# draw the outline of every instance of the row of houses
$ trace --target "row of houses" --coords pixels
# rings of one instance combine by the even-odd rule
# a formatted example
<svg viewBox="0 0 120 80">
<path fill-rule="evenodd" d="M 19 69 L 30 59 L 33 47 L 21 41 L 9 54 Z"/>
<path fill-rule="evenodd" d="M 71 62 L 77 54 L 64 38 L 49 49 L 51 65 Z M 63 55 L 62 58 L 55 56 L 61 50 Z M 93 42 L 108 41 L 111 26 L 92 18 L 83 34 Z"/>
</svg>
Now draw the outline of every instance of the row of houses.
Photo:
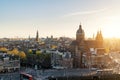
<svg viewBox="0 0 120 80">
<path fill-rule="evenodd" d="M 7 54 L 5 53 L 0 53 L 0 56 L 2 56 L 4 57 L 0 57 L 3 59 L 0 59 L 0 72 L 10 72 L 19 71 L 20 69 L 20 60 L 18 59 L 14 60 L 10 60 L 9 56 L 4 56 L 5 55 Z M 1 54 L 2 54 L 3 55 L 1 55 Z"/>
</svg>

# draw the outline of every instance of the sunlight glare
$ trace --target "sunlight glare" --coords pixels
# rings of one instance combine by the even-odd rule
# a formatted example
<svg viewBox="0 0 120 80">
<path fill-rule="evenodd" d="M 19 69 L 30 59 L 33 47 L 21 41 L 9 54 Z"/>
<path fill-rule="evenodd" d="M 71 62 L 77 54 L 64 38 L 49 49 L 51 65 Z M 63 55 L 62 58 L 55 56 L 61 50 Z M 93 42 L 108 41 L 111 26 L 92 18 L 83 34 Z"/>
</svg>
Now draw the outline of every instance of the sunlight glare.
<svg viewBox="0 0 120 80">
<path fill-rule="evenodd" d="M 112 37 L 113 38 L 120 38 L 120 16 L 110 16 L 112 17 L 108 17 L 106 22 L 103 26 L 103 33 L 104 37 L 108 38 Z"/>
</svg>

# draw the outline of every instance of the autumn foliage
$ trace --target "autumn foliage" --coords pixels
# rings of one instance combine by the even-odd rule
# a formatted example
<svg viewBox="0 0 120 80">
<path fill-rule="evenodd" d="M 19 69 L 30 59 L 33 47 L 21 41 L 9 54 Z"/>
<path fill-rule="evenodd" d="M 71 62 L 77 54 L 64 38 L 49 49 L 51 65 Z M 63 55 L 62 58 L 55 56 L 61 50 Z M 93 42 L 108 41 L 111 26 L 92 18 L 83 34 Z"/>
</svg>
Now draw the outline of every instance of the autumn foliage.
<svg viewBox="0 0 120 80">
<path fill-rule="evenodd" d="M 27 55 L 23 52 L 25 51 L 20 51 L 16 48 L 15 48 L 12 50 L 8 50 L 7 48 L 3 47 L 1 49 L 0 47 L 0 51 L 5 52 L 10 55 L 17 56 L 19 56 L 21 58 L 25 58 L 26 56 Z"/>
</svg>

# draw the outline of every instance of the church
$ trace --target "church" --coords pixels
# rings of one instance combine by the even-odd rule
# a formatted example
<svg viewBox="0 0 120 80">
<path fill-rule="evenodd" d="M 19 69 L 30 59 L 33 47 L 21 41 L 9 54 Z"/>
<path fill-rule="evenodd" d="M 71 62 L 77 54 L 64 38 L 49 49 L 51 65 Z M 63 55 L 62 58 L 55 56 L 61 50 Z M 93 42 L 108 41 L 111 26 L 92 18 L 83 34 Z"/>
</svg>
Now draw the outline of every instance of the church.
<svg viewBox="0 0 120 80">
<path fill-rule="evenodd" d="M 85 67 L 85 58 L 83 58 L 84 56 L 84 54 L 89 55 L 89 54 L 91 51 L 89 50 L 99 48 L 103 48 L 103 39 L 102 32 L 100 31 L 98 31 L 96 37 L 93 39 L 85 39 L 85 33 L 83 29 L 82 30 L 82 26 L 80 23 L 79 28 L 76 33 L 76 40 L 74 40 L 71 44 L 71 50 L 73 54 L 74 60 L 73 66 L 76 68 L 81 68 Z"/>
</svg>

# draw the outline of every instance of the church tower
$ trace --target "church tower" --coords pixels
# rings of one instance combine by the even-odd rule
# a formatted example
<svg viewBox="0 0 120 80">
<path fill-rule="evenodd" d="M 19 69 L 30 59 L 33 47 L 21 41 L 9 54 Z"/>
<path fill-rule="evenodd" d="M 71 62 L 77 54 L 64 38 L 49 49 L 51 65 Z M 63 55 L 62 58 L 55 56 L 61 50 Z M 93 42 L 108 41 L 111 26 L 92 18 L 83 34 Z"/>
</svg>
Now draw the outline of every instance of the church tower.
<svg viewBox="0 0 120 80">
<path fill-rule="evenodd" d="M 74 58 L 75 62 L 75 67 L 79 67 L 80 68 L 81 67 L 82 69 L 83 65 L 83 54 L 85 50 L 85 34 L 83 28 L 82 30 L 82 25 L 80 23 L 79 28 L 76 33 L 76 44 L 77 42 L 75 49 L 75 60 Z"/>
<path fill-rule="evenodd" d="M 37 29 L 36 38 L 36 42 L 39 42 L 39 34 Z"/>
<path fill-rule="evenodd" d="M 98 48 L 102 48 L 103 46 L 103 38 L 101 30 L 97 32 L 96 39 L 96 43 Z"/>
<path fill-rule="evenodd" d="M 82 25 L 80 23 L 79 28 L 76 33 L 76 40 L 78 43 L 84 40 L 85 34 L 83 28 L 82 30 Z"/>
</svg>

